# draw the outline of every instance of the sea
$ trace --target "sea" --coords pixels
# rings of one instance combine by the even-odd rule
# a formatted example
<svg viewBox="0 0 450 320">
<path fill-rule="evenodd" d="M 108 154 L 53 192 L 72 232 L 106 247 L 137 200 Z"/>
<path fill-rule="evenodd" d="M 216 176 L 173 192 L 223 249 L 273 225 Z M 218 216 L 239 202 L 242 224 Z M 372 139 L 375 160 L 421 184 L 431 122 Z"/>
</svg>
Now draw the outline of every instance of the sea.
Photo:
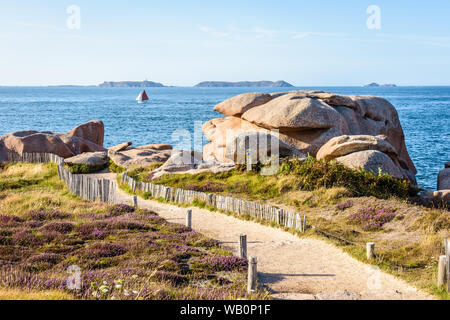
<svg viewBox="0 0 450 320">
<path fill-rule="evenodd" d="M 135 100 L 142 88 L 64 87 L 0 87 L 0 136 L 10 132 L 31 129 L 39 131 L 65 132 L 82 123 L 92 120 L 102 120 L 105 125 L 105 147 L 111 146 L 131 140 L 135 146 L 156 143 L 165 143 L 175 145 L 191 143 L 192 148 L 198 149 L 207 142 L 206 138 L 194 133 L 194 128 L 211 119 L 224 116 L 212 110 L 216 104 L 235 95 L 246 92 L 273 92 L 293 90 L 320 90 L 343 94 L 370 95 L 380 96 L 390 101 L 397 109 L 404 132 L 408 151 L 419 172 L 416 177 L 421 188 L 436 190 L 437 174 L 450 159 L 450 87 L 307 87 L 285 88 L 203 88 L 181 87 L 146 88 L 150 101 L 139 105 Z"/>
</svg>

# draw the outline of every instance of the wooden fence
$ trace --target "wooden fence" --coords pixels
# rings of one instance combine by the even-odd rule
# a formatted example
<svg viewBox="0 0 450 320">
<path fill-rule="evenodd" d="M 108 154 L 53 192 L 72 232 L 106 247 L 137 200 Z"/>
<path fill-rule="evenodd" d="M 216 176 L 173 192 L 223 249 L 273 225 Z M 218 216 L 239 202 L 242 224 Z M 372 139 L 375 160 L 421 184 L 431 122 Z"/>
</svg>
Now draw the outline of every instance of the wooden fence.
<svg viewBox="0 0 450 320">
<path fill-rule="evenodd" d="M 114 203 L 115 199 L 115 194 L 117 186 L 116 182 L 108 179 L 93 178 L 83 174 L 73 174 L 69 171 L 62 165 L 58 165 L 58 174 L 59 178 L 65 182 L 71 192 L 75 194 L 83 199 L 91 201 L 99 201 L 103 202 Z"/>
<path fill-rule="evenodd" d="M 166 201 L 169 201 L 181 204 L 190 204 L 197 200 L 205 203 L 220 210 L 235 213 L 238 215 L 250 215 L 251 217 L 275 223 L 275 224 L 295 229 L 305 233 L 306 226 L 306 215 L 303 219 L 298 213 L 294 213 L 265 204 L 258 203 L 235 198 L 190 190 L 185 190 L 178 188 L 169 187 L 162 185 L 136 181 L 128 175 L 125 171 L 121 176 L 121 182 L 129 185 L 133 192 L 139 191 L 150 194 L 153 198 L 162 198 Z"/>
<path fill-rule="evenodd" d="M 70 192 L 86 200 L 114 203 L 115 197 L 115 192 L 117 187 L 117 183 L 108 179 L 101 179 L 81 174 L 73 174 L 64 167 L 64 158 L 57 155 L 46 153 L 24 153 L 21 155 L 14 153 L 8 153 L 7 162 L 40 163 L 56 163 L 58 166 L 58 175 L 60 180 L 64 181 L 69 188 Z"/>
<path fill-rule="evenodd" d="M 21 155 L 14 153 L 8 152 L 7 157 L 7 162 L 13 162 L 36 163 L 51 163 L 49 162 L 55 163 L 59 165 L 63 165 L 64 163 L 64 158 L 61 157 L 57 155 L 48 153 L 24 153 Z"/>
</svg>

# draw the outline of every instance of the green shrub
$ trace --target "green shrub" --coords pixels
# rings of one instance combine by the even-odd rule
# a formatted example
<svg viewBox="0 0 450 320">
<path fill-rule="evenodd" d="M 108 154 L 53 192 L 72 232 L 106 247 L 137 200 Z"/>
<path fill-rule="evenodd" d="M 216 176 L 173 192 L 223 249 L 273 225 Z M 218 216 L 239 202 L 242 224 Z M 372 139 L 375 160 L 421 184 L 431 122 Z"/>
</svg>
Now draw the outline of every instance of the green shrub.
<svg viewBox="0 0 450 320">
<path fill-rule="evenodd" d="M 66 162 L 65 167 L 73 174 L 86 174 L 96 172 L 103 170 L 107 168 L 108 164 L 101 165 L 97 165 L 77 164 L 67 164 Z"/>
<path fill-rule="evenodd" d="M 126 168 L 120 166 L 116 164 L 111 160 L 110 160 L 107 165 L 109 169 L 110 172 L 117 173 L 122 173 L 126 171 Z"/>
<path fill-rule="evenodd" d="M 373 196 L 384 199 L 394 196 L 401 198 L 406 198 L 417 194 L 418 189 L 410 185 L 409 181 L 397 179 L 387 174 L 376 174 L 370 171 L 351 169 L 335 161 L 317 160 L 309 156 L 305 161 L 300 161 L 296 160 L 283 162 L 280 167 L 280 175 L 295 175 L 299 180 L 299 189 L 310 191 L 321 188 L 344 187 L 351 191 L 354 196 Z"/>
</svg>

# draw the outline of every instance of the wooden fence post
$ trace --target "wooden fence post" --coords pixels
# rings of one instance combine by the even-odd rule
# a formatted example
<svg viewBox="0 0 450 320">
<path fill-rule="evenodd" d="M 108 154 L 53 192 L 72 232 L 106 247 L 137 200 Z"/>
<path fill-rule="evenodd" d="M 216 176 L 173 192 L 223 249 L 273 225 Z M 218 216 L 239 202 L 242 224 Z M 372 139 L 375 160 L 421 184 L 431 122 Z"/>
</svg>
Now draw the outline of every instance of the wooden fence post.
<svg viewBox="0 0 450 320">
<path fill-rule="evenodd" d="M 370 242 L 366 244 L 366 251 L 367 259 L 370 260 L 375 258 L 375 243 L 371 242 Z"/>
<path fill-rule="evenodd" d="M 257 289 L 257 258 L 252 256 L 249 260 L 248 271 L 248 284 L 247 289 L 248 293 L 252 293 L 253 292 Z"/>
<path fill-rule="evenodd" d="M 133 197 L 133 203 L 134 207 L 138 208 L 138 198 L 135 194 Z"/>
<path fill-rule="evenodd" d="M 307 219 L 305 214 L 303 221 L 303 228 L 302 232 L 304 233 L 306 229 L 306 219 Z"/>
<path fill-rule="evenodd" d="M 445 246 L 446 264 L 446 269 L 447 287 L 447 292 L 449 292 L 450 294 L 450 250 L 448 240 L 448 238 L 445 238 Z"/>
<path fill-rule="evenodd" d="M 239 246 L 240 258 L 247 259 L 247 236 L 243 234 L 241 234 L 239 240 Z"/>
<path fill-rule="evenodd" d="M 438 287 L 444 286 L 446 283 L 447 275 L 447 258 L 445 255 L 441 255 L 439 259 L 438 270 L 438 278 L 437 283 Z"/>
<path fill-rule="evenodd" d="M 186 219 L 186 226 L 190 228 L 192 228 L 192 210 L 187 210 Z"/>
</svg>

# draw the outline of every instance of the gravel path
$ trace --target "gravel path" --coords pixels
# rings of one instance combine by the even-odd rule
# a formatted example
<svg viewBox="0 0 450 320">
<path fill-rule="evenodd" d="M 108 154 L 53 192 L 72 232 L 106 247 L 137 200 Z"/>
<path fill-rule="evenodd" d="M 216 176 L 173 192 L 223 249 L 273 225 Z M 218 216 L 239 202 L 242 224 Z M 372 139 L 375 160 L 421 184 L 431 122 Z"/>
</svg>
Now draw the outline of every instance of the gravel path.
<svg viewBox="0 0 450 320">
<path fill-rule="evenodd" d="M 332 245 L 316 239 L 301 239 L 291 234 L 278 229 L 239 219 L 219 213 L 193 207 L 192 222 L 193 229 L 219 241 L 226 247 L 237 253 L 239 234 L 246 234 L 248 243 L 248 254 L 258 258 L 258 283 L 266 288 L 273 294 L 274 298 L 285 299 L 362 299 L 366 300 L 393 299 L 404 299 L 408 300 L 425 299 L 433 299 L 433 296 L 427 294 L 386 273 L 380 271 L 374 266 L 367 265 L 358 261 Z M 139 207 L 151 209 L 167 220 L 176 223 L 184 223 L 187 209 L 154 201 L 138 198 Z M 121 190 L 117 190 L 117 203 L 132 203 L 132 198 Z M 115 174 L 101 174 L 101 178 L 115 179 Z"/>
</svg>

